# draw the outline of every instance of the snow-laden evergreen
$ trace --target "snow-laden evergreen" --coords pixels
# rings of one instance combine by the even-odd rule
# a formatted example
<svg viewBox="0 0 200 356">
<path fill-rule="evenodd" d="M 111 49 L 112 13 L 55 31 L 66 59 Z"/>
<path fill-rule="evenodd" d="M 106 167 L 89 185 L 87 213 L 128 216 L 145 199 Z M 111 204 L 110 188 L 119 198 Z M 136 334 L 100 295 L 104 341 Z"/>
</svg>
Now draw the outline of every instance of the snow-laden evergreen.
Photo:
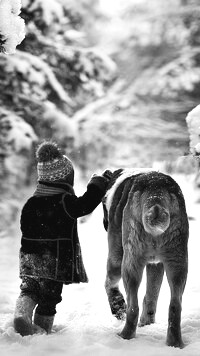
<svg viewBox="0 0 200 356">
<path fill-rule="evenodd" d="M 199 156 L 200 150 L 200 146 L 199 142 L 200 134 L 200 105 L 197 105 L 194 109 L 189 112 L 186 117 L 186 121 L 188 126 L 189 137 L 190 141 L 189 140 L 190 146 L 190 150 L 192 154 L 198 154 Z"/>
<path fill-rule="evenodd" d="M 17 45 L 21 43 L 25 36 L 25 24 L 23 19 L 19 16 L 21 8 L 21 0 L 0 0 L 0 50 L 6 54 L 11 54 L 15 52 Z"/>
</svg>

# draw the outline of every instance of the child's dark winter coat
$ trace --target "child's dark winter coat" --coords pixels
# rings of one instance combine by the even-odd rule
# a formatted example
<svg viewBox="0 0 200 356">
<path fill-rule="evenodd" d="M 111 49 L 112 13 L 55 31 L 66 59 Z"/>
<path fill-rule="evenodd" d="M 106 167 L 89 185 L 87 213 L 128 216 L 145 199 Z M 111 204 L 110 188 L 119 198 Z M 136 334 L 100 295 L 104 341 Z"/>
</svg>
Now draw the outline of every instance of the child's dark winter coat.
<svg viewBox="0 0 200 356">
<path fill-rule="evenodd" d="M 87 276 L 83 265 L 81 251 L 77 231 L 77 218 L 90 213 L 97 207 L 105 193 L 107 185 L 107 179 L 101 176 L 94 176 L 87 186 L 87 190 L 83 196 L 77 197 L 74 193 L 73 189 L 68 184 L 52 183 L 48 183 L 42 182 L 43 190 L 46 186 L 48 190 L 53 186 L 55 194 L 58 187 L 58 194 L 46 196 L 36 194 L 29 199 L 22 210 L 21 221 L 22 238 L 21 242 L 20 259 L 20 277 L 28 276 L 33 277 L 47 278 L 67 284 L 75 282 L 87 282 Z M 62 193 L 59 192 L 61 186 L 66 191 Z"/>
</svg>

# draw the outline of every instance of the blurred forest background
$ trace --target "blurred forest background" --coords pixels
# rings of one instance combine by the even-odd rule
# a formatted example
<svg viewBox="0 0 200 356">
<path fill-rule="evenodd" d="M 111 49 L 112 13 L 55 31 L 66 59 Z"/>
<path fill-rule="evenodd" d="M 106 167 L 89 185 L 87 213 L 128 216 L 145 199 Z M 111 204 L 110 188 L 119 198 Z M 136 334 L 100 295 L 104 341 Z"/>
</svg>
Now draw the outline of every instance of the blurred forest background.
<svg viewBox="0 0 200 356">
<path fill-rule="evenodd" d="M 26 36 L 13 55 L 0 54 L 0 188 L 1 192 L 0 205 L 0 236 L 15 218 L 27 189 L 35 180 L 35 146 L 45 138 L 56 140 L 79 169 L 83 178 L 88 179 L 92 172 L 103 170 L 108 167 L 150 167 L 156 161 L 173 161 L 179 156 L 187 154 L 189 149 L 187 125 L 185 119 L 188 112 L 199 104 L 200 82 L 200 6 L 198 0 L 117 0 L 22 0 L 21 16 L 26 22 Z"/>
</svg>

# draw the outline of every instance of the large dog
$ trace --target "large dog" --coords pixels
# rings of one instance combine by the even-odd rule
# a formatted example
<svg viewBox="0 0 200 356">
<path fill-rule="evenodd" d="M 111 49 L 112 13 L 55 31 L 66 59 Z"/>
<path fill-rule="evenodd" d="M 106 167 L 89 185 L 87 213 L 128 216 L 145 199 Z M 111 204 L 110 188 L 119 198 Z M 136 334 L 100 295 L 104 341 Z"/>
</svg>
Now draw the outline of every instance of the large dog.
<svg viewBox="0 0 200 356">
<path fill-rule="evenodd" d="M 140 320 L 140 326 L 148 325 L 155 322 L 156 305 L 165 269 L 171 292 L 171 299 L 169 307 L 167 342 L 168 346 L 183 347 L 181 332 L 181 309 L 182 297 L 186 283 L 188 267 L 188 256 L 187 247 L 189 230 L 184 198 L 179 186 L 172 177 L 162 173 L 146 169 L 127 170 L 119 169 L 113 173 L 109 188 L 103 202 L 104 214 L 104 225 L 108 233 L 108 250 L 107 273 L 105 286 L 112 313 L 120 320 L 126 312 L 126 322 L 120 336 L 125 339 L 130 339 L 135 337 L 139 314 L 138 301 L 138 289 L 141 281 L 144 268 L 146 265 L 147 283 L 146 294 L 143 301 L 143 308 Z M 122 275 L 127 299 L 127 306 L 118 285 Z"/>
</svg>

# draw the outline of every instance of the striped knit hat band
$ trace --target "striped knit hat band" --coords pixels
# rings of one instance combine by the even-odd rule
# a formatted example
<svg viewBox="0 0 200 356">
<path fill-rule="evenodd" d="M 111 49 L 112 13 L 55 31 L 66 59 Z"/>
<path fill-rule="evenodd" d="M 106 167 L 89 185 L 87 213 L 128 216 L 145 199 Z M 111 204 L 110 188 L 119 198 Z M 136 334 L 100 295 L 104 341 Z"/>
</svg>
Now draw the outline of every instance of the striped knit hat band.
<svg viewBox="0 0 200 356">
<path fill-rule="evenodd" d="M 72 163 L 67 157 L 63 155 L 62 158 L 56 159 L 52 161 L 46 162 L 38 162 L 37 166 L 38 176 L 38 180 L 41 181 L 47 181 L 51 182 L 62 179 L 67 179 L 65 178 L 74 172 Z"/>
</svg>

